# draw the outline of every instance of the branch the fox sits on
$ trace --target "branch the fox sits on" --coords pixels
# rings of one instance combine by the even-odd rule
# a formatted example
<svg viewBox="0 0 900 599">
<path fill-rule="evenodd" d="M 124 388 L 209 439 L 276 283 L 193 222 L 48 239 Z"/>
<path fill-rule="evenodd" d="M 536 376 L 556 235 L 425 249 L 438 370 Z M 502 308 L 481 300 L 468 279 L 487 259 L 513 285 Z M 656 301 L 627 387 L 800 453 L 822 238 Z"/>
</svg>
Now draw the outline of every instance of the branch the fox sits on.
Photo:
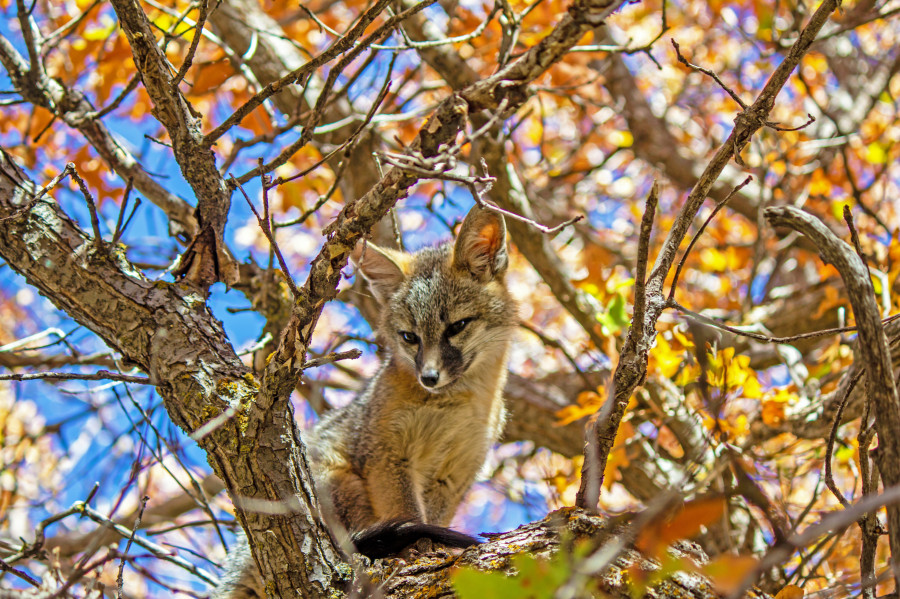
<svg viewBox="0 0 900 599">
<path fill-rule="evenodd" d="M 321 502 L 350 534 L 357 551 L 373 558 L 394 554 L 423 537 L 453 547 L 465 547 L 478 541 L 472 537 L 446 528 L 503 429 L 505 414 L 502 395 L 507 376 L 507 353 L 518 320 L 517 307 L 503 282 L 508 263 L 505 223 L 501 215 L 476 205 L 467 215 L 456 240 L 411 254 L 360 243 L 351 256 L 382 308 L 377 334 L 387 354 L 379 371 L 351 404 L 328 413 L 304 439 Z M 229 557 L 224 577 L 213 596 L 240 599 L 266 596 L 245 540 Z"/>
</svg>

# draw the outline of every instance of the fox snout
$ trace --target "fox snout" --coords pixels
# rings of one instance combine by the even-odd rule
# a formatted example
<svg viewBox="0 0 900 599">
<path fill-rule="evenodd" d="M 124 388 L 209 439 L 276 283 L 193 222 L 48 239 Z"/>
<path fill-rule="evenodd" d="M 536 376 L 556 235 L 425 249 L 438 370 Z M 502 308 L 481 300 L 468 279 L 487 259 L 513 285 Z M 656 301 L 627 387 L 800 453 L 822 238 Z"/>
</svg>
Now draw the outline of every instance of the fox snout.
<svg viewBox="0 0 900 599">
<path fill-rule="evenodd" d="M 416 372 L 418 381 L 427 391 L 435 391 L 451 382 L 452 377 L 448 371 L 442 367 L 441 358 L 439 352 L 433 352 L 427 359 L 423 359 L 426 352 L 419 350 L 416 361 Z"/>
<path fill-rule="evenodd" d="M 419 381 L 425 388 L 433 388 L 438 385 L 440 378 L 440 371 L 435 368 L 430 368 L 430 367 L 422 370 L 419 374 Z"/>
<path fill-rule="evenodd" d="M 414 362 L 418 381 L 422 387 L 431 392 L 436 392 L 449 386 L 465 373 L 463 353 L 460 348 L 455 347 L 447 338 L 436 339 L 432 336 L 425 336 L 418 346 Z"/>
</svg>

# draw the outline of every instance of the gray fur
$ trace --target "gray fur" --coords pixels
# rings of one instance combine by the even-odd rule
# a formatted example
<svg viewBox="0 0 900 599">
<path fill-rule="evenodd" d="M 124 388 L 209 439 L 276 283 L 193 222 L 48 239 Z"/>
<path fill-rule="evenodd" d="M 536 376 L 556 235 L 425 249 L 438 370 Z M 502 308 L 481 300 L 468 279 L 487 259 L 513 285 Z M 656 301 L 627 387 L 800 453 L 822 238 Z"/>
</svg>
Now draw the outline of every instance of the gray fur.
<svg viewBox="0 0 900 599">
<path fill-rule="evenodd" d="M 491 446 L 498 440 L 506 418 L 501 394 L 505 383 L 508 346 L 518 322 L 516 305 L 502 281 L 508 262 L 503 217 L 476 206 L 467 216 L 456 242 L 421 250 L 412 256 L 372 246 L 357 248 L 352 257 L 384 306 L 377 334 L 387 353 L 382 367 L 355 401 L 343 408 L 329 412 L 306 437 L 309 458 L 323 508 L 352 533 L 395 519 L 447 526 L 481 468 Z M 246 584 L 247 570 L 256 571 L 245 544 L 233 564 L 243 566 L 242 578 L 227 574 L 213 598 L 246 599 L 256 596 L 236 589 L 263 586 Z M 437 383 L 431 387 L 422 382 L 423 368 L 439 372 Z M 471 319 L 454 334 L 450 326 Z M 415 336 L 416 344 L 404 339 L 403 332 Z"/>
</svg>

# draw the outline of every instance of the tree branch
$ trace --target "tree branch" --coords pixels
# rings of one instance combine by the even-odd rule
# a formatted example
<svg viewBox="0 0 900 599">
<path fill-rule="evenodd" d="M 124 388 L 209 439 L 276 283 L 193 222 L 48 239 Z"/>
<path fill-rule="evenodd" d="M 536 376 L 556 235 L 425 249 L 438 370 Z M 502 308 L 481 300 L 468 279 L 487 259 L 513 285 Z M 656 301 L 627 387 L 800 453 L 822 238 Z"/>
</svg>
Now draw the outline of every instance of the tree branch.
<svg viewBox="0 0 900 599">
<path fill-rule="evenodd" d="M 115 253 L 97 254 L 89 237 L 66 216 L 55 202 L 43 200 L 23 214 L 19 208 L 29 203 L 38 189 L 4 152 L 0 151 L 0 218 L 13 215 L 0 230 L 0 256 L 70 316 L 100 336 L 112 348 L 150 374 L 173 422 L 190 434 L 225 412 L 235 413 L 198 441 L 235 502 L 237 515 L 247 528 L 278 534 L 258 534 L 254 539 L 259 570 L 284 594 L 298 588 L 309 597 L 325 597 L 342 588 L 341 559 L 322 521 L 289 402 L 275 410 L 258 400 L 259 384 L 237 357 L 220 325 L 190 287 L 149 281 Z M 286 502 L 289 508 L 278 513 L 256 513 L 242 507 L 241 498 L 269 503 Z"/>
<path fill-rule="evenodd" d="M 844 282 L 857 324 L 861 357 L 867 374 L 866 383 L 867 394 L 875 406 L 875 425 L 878 432 L 879 444 L 875 455 L 885 487 L 900 487 L 900 437 L 896 434 L 900 429 L 900 400 L 893 375 L 890 351 L 881 321 L 869 270 L 853 248 L 839 239 L 816 218 L 793 206 L 767 207 L 763 215 L 774 226 L 787 226 L 799 231 L 811 239 L 819 249 L 822 260 L 835 266 Z M 892 505 L 888 507 L 888 524 L 892 563 L 900 559 L 900 506 Z M 894 576 L 900 587 L 900 572 Z"/>
<path fill-rule="evenodd" d="M 667 304 L 663 291 L 664 282 L 675 261 L 678 249 L 691 223 L 726 165 L 747 144 L 754 133 L 764 126 L 775 102 L 775 98 L 832 13 L 839 5 L 839 0 L 826 0 L 815 12 L 784 60 L 775 70 L 754 102 L 735 118 L 735 127 L 706 168 L 679 211 L 657 257 L 647 283 L 647 307 L 643 337 L 638 339 L 632 326 L 628 331 L 614 376 L 609 397 L 603 411 L 609 415 L 597 421 L 591 434 L 597 434 L 600 462 L 596 471 L 601 478 L 619 426 L 632 393 L 645 380 L 649 351 L 656 337 L 656 322 Z M 587 490 L 597 482 L 590 480 L 592 462 L 586 454 L 583 468 L 578 505 L 590 509 L 596 508 Z M 590 448 L 593 444 L 589 439 L 585 447 Z"/>
<path fill-rule="evenodd" d="M 216 165 L 215 157 L 202 135 L 199 115 L 182 95 L 165 54 L 156 41 L 150 21 L 137 0 L 113 0 L 112 4 L 131 47 L 136 67 L 140 74 L 144 86 L 154 103 L 154 115 L 166 129 L 171 140 L 175 158 L 197 199 L 197 216 L 200 228 L 189 247 L 181 257 L 177 273 L 182 274 L 203 290 L 217 280 L 233 283 L 238 279 L 237 269 L 224 244 L 224 230 L 230 203 L 231 193 Z"/>
</svg>

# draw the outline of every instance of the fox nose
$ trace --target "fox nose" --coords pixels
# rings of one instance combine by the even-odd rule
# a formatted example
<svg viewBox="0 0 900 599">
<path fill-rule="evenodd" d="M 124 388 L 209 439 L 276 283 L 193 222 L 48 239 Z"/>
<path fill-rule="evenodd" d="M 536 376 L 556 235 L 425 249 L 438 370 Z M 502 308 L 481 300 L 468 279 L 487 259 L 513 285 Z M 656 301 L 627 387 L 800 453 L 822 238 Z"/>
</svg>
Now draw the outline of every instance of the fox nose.
<svg viewBox="0 0 900 599">
<path fill-rule="evenodd" d="M 431 368 L 427 368 L 422 371 L 420 376 L 420 380 L 423 385 L 430 388 L 435 386 L 438 382 L 440 376 L 438 370 Z"/>
</svg>

